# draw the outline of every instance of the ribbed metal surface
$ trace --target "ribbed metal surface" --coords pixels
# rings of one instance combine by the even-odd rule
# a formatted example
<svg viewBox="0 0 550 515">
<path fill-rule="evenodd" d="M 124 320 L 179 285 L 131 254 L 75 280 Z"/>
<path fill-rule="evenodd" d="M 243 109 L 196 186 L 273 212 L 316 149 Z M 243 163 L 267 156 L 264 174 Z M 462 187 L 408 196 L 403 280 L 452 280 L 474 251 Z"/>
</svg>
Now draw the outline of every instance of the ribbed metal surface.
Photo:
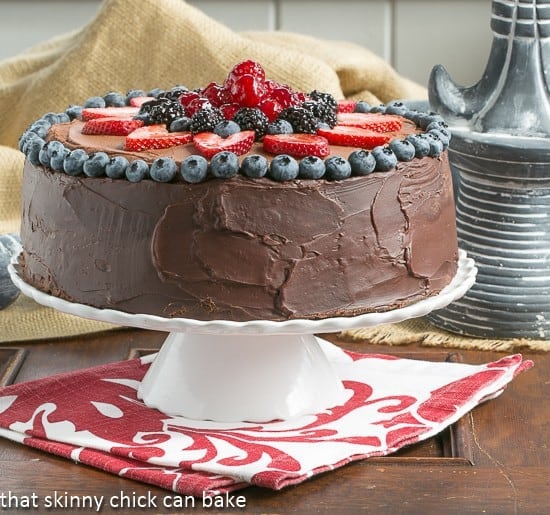
<svg viewBox="0 0 550 515">
<path fill-rule="evenodd" d="M 475 260 L 478 270 L 475 284 L 463 297 L 442 310 L 430 314 L 429 318 L 435 325 L 455 332 L 484 337 L 503 337 L 550 338 L 550 162 L 546 167 L 538 166 L 540 173 L 534 173 L 528 162 L 514 163 L 493 158 L 488 172 L 486 159 L 450 150 L 455 180 L 459 181 L 456 198 L 457 228 L 460 247 Z"/>
</svg>

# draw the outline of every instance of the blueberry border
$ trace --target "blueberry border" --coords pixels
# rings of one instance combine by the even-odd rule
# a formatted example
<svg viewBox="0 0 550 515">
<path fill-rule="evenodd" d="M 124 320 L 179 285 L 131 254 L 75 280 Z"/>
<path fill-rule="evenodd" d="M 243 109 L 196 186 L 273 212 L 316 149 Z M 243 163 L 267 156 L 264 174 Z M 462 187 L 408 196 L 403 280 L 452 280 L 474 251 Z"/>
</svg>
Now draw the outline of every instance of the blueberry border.
<svg viewBox="0 0 550 515">
<path fill-rule="evenodd" d="M 277 181 L 300 179 L 315 179 L 342 180 L 351 176 L 366 175 L 375 171 L 384 172 L 395 168 L 398 162 L 407 162 L 414 158 L 437 157 L 448 148 L 451 133 L 443 118 L 437 113 L 409 109 L 404 103 L 396 101 L 374 107 L 360 100 L 356 105 L 355 112 L 364 112 L 399 115 L 411 121 L 424 132 L 408 136 L 403 139 L 393 139 L 386 145 L 376 147 L 370 151 L 358 149 L 348 160 L 336 155 L 329 156 L 322 162 L 324 166 L 316 164 L 318 170 L 314 173 L 299 164 L 305 160 L 312 161 L 320 159 L 313 156 L 307 156 L 298 161 L 294 157 L 284 154 L 279 155 L 271 162 L 253 170 L 235 164 L 235 159 L 226 152 L 217 153 L 209 164 L 204 164 L 202 156 L 190 156 L 201 162 L 201 171 L 190 174 L 188 165 L 180 164 L 179 174 L 185 182 L 194 183 L 204 181 L 208 174 L 220 178 L 229 178 L 239 173 L 252 178 L 267 177 Z M 97 107 L 120 107 L 129 105 L 132 98 L 140 96 L 157 96 L 164 92 L 158 88 L 149 92 L 141 90 L 131 90 L 125 95 L 111 92 L 102 97 L 98 96 L 87 99 L 83 106 L 71 105 L 62 113 L 48 112 L 29 126 L 19 139 L 19 148 L 33 165 L 48 167 L 54 171 L 76 176 L 81 174 L 91 177 L 106 176 L 113 179 L 126 179 L 134 183 L 148 178 L 158 182 L 172 182 L 178 173 L 178 167 L 172 158 L 160 157 L 149 164 L 139 158 L 131 162 L 120 155 L 115 166 L 114 159 L 102 152 L 89 155 L 82 149 L 69 150 L 61 144 L 52 145 L 53 141 L 47 143 L 45 139 L 51 126 L 55 124 L 69 122 L 76 118 L 81 119 L 82 108 Z M 233 163 L 213 169 L 212 162 Z"/>
</svg>

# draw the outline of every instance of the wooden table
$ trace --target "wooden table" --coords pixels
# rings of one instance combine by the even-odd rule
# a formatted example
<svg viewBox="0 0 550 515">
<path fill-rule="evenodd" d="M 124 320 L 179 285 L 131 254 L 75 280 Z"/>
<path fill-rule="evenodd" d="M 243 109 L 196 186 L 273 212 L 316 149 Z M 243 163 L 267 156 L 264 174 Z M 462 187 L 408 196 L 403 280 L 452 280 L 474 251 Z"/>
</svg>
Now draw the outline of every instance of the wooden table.
<svg viewBox="0 0 550 515">
<path fill-rule="evenodd" d="M 227 502 L 235 502 L 239 494 L 246 508 L 217 509 L 203 505 L 201 499 L 192 501 L 167 491 L 115 476 L 38 451 L 0 438 L 0 505 L 13 507 L 15 502 L 32 501 L 32 496 L 41 501 L 54 494 L 80 496 L 89 495 L 124 496 L 150 508 L 120 509 L 116 513 L 153 512 L 157 513 L 238 511 L 250 513 L 315 513 L 328 511 L 337 513 L 446 514 L 544 514 L 550 508 L 550 407 L 550 354 L 535 354 L 526 352 L 523 357 L 535 360 L 535 367 L 517 377 L 501 396 L 478 407 L 443 434 L 408 448 L 390 457 L 367 459 L 315 477 L 301 484 L 278 492 L 252 487 L 237 492 Z M 158 332 L 131 329 L 54 341 L 42 341 L 0 346 L 0 385 L 10 384 L 132 357 L 159 349 L 166 335 Z M 323 336 L 347 349 L 392 354 L 403 357 L 433 360 L 458 360 L 473 364 L 491 361 L 503 357 L 502 353 L 435 348 L 374 346 L 364 342 L 345 342 L 332 335 Z M 188 509 L 162 508 L 163 499 Z M 25 511 L 31 513 L 49 511 L 42 507 Z M 65 512 L 95 512 L 91 509 L 70 510 Z"/>
</svg>

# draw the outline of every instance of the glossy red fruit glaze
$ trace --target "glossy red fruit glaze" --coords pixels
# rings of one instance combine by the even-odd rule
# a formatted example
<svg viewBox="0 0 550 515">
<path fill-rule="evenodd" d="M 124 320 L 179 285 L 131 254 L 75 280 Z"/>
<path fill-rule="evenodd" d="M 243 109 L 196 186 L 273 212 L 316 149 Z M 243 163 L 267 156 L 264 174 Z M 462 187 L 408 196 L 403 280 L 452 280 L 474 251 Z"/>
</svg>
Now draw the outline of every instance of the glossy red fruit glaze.
<svg viewBox="0 0 550 515">
<path fill-rule="evenodd" d="M 256 107 L 260 102 L 265 94 L 265 88 L 262 82 L 257 80 L 253 75 L 245 74 L 235 79 L 230 88 L 230 94 L 233 101 L 239 104 L 243 107 Z"/>
</svg>

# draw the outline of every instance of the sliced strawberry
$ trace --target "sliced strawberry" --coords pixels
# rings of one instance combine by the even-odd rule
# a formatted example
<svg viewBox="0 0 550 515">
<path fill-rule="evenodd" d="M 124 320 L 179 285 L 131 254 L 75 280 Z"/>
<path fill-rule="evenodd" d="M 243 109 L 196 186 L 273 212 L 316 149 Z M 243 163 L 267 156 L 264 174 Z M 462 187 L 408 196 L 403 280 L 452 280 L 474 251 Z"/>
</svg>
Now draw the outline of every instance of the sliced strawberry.
<svg viewBox="0 0 550 515">
<path fill-rule="evenodd" d="M 319 135 L 294 133 L 292 134 L 285 134 L 265 135 L 263 142 L 264 151 L 274 154 L 288 154 L 297 157 L 303 157 L 311 155 L 322 158 L 328 156 L 330 151 L 327 139 Z"/>
<path fill-rule="evenodd" d="M 87 121 L 82 128 L 82 134 L 89 135 L 112 135 L 125 136 L 144 125 L 144 121 L 129 118 L 101 117 L 99 118 L 95 118 Z"/>
<path fill-rule="evenodd" d="M 385 115 L 377 113 L 337 113 L 337 121 L 338 125 L 366 128 L 376 132 L 391 132 L 400 130 L 403 125 L 403 120 L 400 116 L 394 115 Z"/>
<path fill-rule="evenodd" d="M 125 149 L 135 151 L 142 151 L 150 149 L 155 149 L 166 148 L 178 145 L 182 145 L 188 143 L 192 140 L 192 134 L 189 132 L 169 132 L 164 125 L 151 125 L 139 128 L 128 135 L 125 140 Z"/>
<path fill-rule="evenodd" d="M 213 157 L 216 153 L 223 151 L 229 151 L 239 155 L 245 154 L 251 148 L 255 138 L 255 131 L 249 130 L 235 133 L 226 138 L 223 138 L 211 132 L 203 132 L 194 135 L 193 140 L 194 145 L 201 153 L 205 157 L 209 159 Z"/>
<path fill-rule="evenodd" d="M 350 113 L 354 112 L 357 103 L 356 101 L 348 100 L 338 100 L 337 103 L 337 112 L 340 113 Z"/>
<path fill-rule="evenodd" d="M 93 108 L 84 108 L 82 111 L 82 120 L 87 121 L 95 118 L 106 117 L 131 118 L 138 114 L 139 110 L 139 107 L 133 106 L 125 106 L 121 107 L 115 107 Z"/>
<path fill-rule="evenodd" d="M 386 144 L 390 139 L 389 135 L 362 128 L 338 125 L 331 129 L 319 129 L 318 134 L 326 138 L 328 142 L 334 145 L 360 147 L 360 148 L 371 149 L 377 146 Z"/>
<path fill-rule="evenodd" d="M 155 100 L 155 97 L 149 96 L 138 96 L 136 97 L 132 97 L 129 102 L 130 106 L 137 107 L 141 107 L 141 105 L 152 100 Z"/>
</svg>

